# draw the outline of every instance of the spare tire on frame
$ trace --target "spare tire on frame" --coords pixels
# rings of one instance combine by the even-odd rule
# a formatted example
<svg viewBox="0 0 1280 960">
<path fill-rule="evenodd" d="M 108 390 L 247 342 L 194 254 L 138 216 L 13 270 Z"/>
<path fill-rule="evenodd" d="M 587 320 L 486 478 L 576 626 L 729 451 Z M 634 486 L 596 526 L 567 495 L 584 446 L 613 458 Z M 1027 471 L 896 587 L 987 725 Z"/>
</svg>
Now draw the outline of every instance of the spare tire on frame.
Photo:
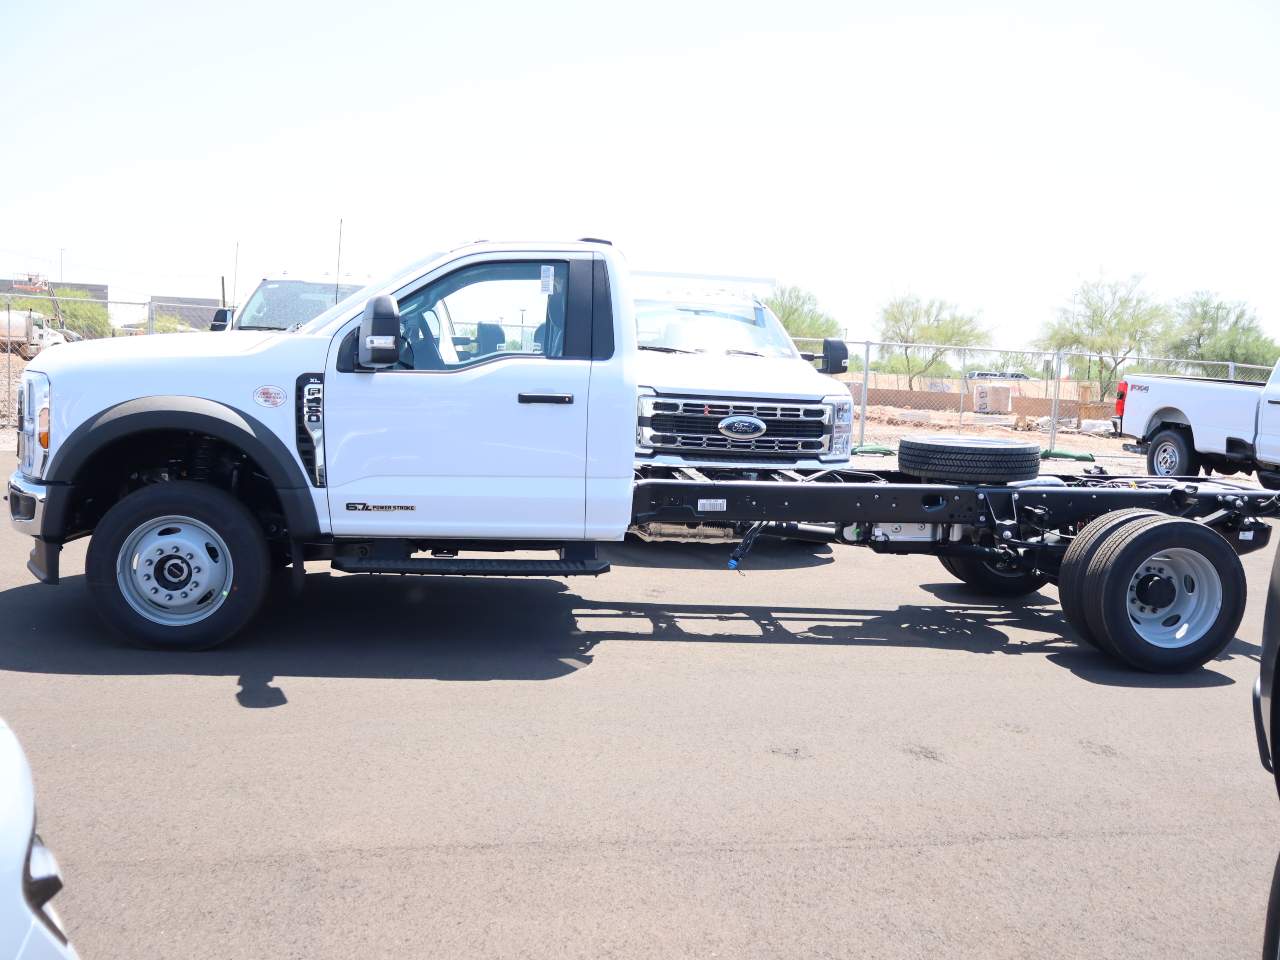
<svg viewBox="0 0 1280 960">
<path fill-rule="evenodd" d="M 1041 454 L 1039 444 L 1011 439 L 938 435 L 902 438 L 899 443 L 898 460 L 900 472 L 924 479 L 968 483 L 1006 483 L 1032 479 L 1038 476 Z"/>
</svg>

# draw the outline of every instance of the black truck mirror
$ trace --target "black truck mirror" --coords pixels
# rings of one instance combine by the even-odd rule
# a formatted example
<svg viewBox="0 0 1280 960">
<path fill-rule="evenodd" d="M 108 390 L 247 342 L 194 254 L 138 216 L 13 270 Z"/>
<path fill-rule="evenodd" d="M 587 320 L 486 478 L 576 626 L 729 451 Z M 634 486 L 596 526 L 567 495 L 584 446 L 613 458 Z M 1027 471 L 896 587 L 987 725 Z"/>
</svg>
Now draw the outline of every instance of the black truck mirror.
<svg viewBox="0 0 1280 960">
<path fill-rule="evenodd" d="M 231 313 L 229 309 L 224 307 L 216 309 L 213 314 L 209 329 L 212 331 L 221 331 L 226 330 L 230 323 Z"/>
<path fill-rule="evenodd" d="M 399 360 L 400 327 L 398 306 L 392 296 L 380 295 L 369 299 L 362 316 L 358 345 L 358 365 L 369 370 L 394 366 Z"/>
<path fill-rule="evenodd" d="M 847 372 L 849 352 L 845 342 L 838 338 L 823 338 L 823 351 L 818 369 L 822 373 L 832 375 Z"/>
</svg>

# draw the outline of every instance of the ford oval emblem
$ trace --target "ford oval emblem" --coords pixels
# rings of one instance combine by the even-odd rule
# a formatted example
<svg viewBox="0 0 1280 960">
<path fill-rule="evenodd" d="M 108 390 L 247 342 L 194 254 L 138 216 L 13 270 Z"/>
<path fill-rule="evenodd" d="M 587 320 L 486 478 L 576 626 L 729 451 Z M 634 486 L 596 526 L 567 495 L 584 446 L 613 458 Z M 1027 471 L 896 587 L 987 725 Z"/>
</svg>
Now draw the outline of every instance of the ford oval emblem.
<svg viewBox="0 0 1280 960">
<path fill-rule="evenodd" d="M 718 429 L 721 434 L 731 439 L 748 440 L 758 438 L 766 432 L 767 428 L 765 422 L 753 416 L 739 415 L 726 417 L 718 422 Z"/>
</svg>

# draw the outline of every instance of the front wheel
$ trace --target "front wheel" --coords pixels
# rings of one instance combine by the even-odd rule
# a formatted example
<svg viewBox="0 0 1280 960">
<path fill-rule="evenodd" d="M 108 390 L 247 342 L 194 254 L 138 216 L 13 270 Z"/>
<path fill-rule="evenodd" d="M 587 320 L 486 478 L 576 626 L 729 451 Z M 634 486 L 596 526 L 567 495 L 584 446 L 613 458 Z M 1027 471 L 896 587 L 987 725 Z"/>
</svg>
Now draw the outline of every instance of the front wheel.
<svg viewBox="0 0 1280 960">
<path fill-rule="evenodd" d="M 147 486 L 128 495 L 108 511 L 94 532 L 86 558 L 86 579 L 99 611 L 110 626 L 138 645 L 154 648 L 193 650 L 214 647 L 242 629 L 259 609 L 270 579 L 270 556 L 261 527 L 244 505 L 225 491 L 200 483 L 180 481 Z"/>
<path fill-rule="evenodd" d="M 1021 570 L 971 557 L 940 556 L 939 560 L 947 571 L 979 593 L 996 596 L 1019 596 L 1035 592 L 1048 583 L 1048 578 L 1040 573 Z"/>
</svg>

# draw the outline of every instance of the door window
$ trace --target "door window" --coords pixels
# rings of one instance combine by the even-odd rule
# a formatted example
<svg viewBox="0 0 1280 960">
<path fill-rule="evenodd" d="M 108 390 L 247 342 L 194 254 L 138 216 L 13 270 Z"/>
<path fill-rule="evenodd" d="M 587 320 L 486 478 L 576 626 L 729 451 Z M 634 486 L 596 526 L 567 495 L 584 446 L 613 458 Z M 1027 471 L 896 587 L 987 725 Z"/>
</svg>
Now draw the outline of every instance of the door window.
<svg viewBox="0 0 1280 960">
<path fill-rule="evenodd" d="M 400 368 L 418 370 L 450 370 L 510 355 L 557 357 L 565 356 L 566 300 L 568 281 L 568 263 L 524 261 L 477 264 L 459 269 L 406 296 L 398 301 L 402 335 Z"/>
</svg>

